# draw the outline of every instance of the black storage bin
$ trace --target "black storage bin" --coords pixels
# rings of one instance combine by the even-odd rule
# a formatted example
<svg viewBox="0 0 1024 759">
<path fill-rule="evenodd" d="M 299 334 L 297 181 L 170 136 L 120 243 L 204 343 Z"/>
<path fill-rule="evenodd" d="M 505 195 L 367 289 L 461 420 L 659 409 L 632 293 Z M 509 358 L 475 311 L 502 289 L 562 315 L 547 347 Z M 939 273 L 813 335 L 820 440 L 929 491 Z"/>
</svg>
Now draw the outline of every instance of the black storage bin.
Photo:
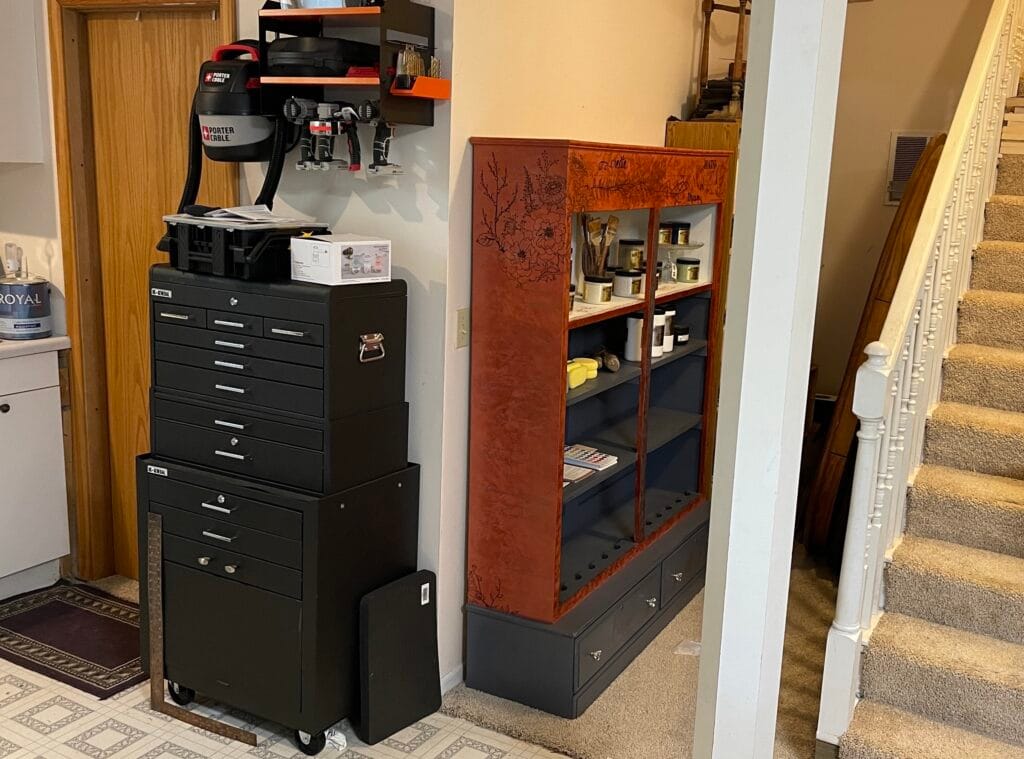
<svg viewBox="0 0 1024 759">
<path fill-rule="evenodd" d="M 351 66 L 373 66 L 378 64 L 380 52 L 376 45 L 333 38 L 313 37 L 287 37 L 275 40 L 268 46 L 267 63 L 267 73 L 276 76 L 345 76 Z"/>
<path fill-rule="evenodd" d="M 179 270 L 241 279 L 266 281 L 288 279 L 290 275 L 290 238 L 310 233 L 321 234 L 329 232 L 325 224 L 315 223 L 303 226 L 266 228 L 231 226 L 228 222 L 178 215 L 165 218 L 171 265 Z"/>
</svg>

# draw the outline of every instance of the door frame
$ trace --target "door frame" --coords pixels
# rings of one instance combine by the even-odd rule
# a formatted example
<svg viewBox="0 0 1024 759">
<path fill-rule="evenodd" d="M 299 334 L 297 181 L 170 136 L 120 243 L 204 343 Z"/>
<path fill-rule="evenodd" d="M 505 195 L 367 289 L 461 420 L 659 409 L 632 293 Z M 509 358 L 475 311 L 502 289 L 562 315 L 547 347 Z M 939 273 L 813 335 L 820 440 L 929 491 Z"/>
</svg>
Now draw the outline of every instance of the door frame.
<svg viewBox="0 0 1024 759">
<path fill-rule="evenodd" d="M 69 492 L 73 551 L 72 573 L 82 579 L 96 579 L 114 573 L 114 561 L 103 297 L 99 246 L 88 49 L 86 25 L 90 14 L 106 11 L 209 10 L 219 20 L 221 38 L 227 43 L 236 37 L 236 0 L 47 0 L 59 222 L 63 262 L 68 335 L 70 339 L 69 370 L 71 460 Z M 230 203 L 237 205 L 237 183 Z"/>
</svg>

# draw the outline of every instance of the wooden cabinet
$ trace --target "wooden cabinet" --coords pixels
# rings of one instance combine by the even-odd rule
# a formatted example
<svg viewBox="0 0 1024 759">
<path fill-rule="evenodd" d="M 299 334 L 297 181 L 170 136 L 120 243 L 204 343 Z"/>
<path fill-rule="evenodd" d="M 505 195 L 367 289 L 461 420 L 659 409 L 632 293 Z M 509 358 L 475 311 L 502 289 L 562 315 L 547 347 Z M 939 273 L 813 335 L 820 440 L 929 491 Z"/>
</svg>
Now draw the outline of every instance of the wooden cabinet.
<svg viewBox="0 0 1024 759">
<path fill-rule="evenodd" d="M 568 716 L 578 715 L 702 584 L 712 453 L 708 425 L 718 391 L 708 383 L 720 342 L 723 215 L 732 161 L 731 152 L 621 146 L 546 140 L 474 139 L 471 409 L 467 575 L 468 627 L 467 680 L 474 687 Z M 619 238 L 642 238 L 647 253 L 641 294 L 569 307 L 569 285 L 581 285 L 579 214 L 619 218 Z M 566 361 L 606 348 L 623 358 L 629 319 L 641 325 L 643 346 L 653 344 L 656 313 L 675 311 L 675 323 L 689 328 L 689 341 L 653 355 L 651 351 L 570 391 L 566 386 Z M 563 488 L 563 447 L 575 443 L 590 444 L 619 458 L 613 467 Z M 677 257 L 698 258 L 701 272 L 696 281 L 659 279 L 658 261 L 670 271 Z M 659 226 L 687 224 L 691 238 L 685 247 L 659 243 Z M 509 645 L 525 649 L 522 661 L 506 655 Z M 562 666 L 531 666 L 530 662 L 559 660 Z M 554 643 L 558 635 L 577 641 L 573 646 Z M 512 671 L 526 661 L 526 674 Z"/>
<path fill-rule="evenodd" d="M 0 577 L 8 576 L 64 556 L 69 552 L 69 533 L 57 350 L 67 348 L 67 338 L 50 338 L 33 341 L 0 343 L 0 440 L 4 441 L 0 465 Z"/>
</svg>

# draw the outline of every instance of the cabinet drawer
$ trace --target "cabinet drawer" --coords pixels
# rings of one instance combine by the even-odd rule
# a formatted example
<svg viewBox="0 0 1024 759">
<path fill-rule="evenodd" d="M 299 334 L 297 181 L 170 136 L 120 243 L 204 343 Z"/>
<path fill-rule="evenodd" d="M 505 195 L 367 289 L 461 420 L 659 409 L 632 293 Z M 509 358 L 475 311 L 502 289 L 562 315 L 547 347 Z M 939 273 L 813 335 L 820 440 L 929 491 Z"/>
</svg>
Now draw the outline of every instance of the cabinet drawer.
<svg viewBox="0 0 1024 759">
<path fill-rule="evenodd" d="M 252 438 L 228 431 L 217 431 L 160 419 L 152 419 L 152 453 L 249 477 L 259 478 L 278 485 L 322 492 L 324 481 L 324 464 L 323 453 Z"/>
<path fill-rule="evenodd" d="M 324 431 L 315 427 L 305 427 L 269 419 L 267 417 L 230 410 L 218 405 L 208 407 L 197 403 L 184 403 L 154 395 L 151 404 L 152 419 L 164 419 L 198 426 L 217 431 L 244 435 L 248 437 L 319 451 L 324 448 Z"/>
<path fill-rule="evenodd" d="M 168 679 L 191 688 L 208 697 L 285 724 L 294 724 L 300 710 L 301 676 L 301 602 L 166 562 L 163 567 L 165 667 Z"/>
<path fill-rule="evenodd" d="M 580 688 L 592 677 L 638 632 L 657 614 L 659 603 L 660 571 L 656 569 L 650 573 L 613 607 L 603 614 L 577 641 L 576 688 Z"/>
<path fill-rule="evenodd" d="M 160 361 L 155 361 L 155 386 L 159 387 L 196 393 L 224 400 L 264 407 L 313 416 L 322 417 L 324 412 L 323 391 L 310 388 L 201 369 Z"/>
<path fill-rule="evenodd" d="M 298 569 L 302 568 L 301 541 L 285 539 L 273 534 L 248 528 L 214 517 L 210 514 L 197 514 L 151 501 L 150 511 L 164 515 L 163 526 L 165 532 L 209 545 L 215 548 L 223 548 L 239 554 Z"/>
<path fill-rule="evenodd" d="M 323 350 L 315 346 L 308 346 L 218 331 L 175 326 L 158 322 L 155 326 L 153 336 L 156 341 L 176 344 L 240 355 L 250 356 L 284 362 L 290 364 L 299 364 L 317 367 L 323 366 Z"/>
<path fill-rule="evenodd" d="M 661 604 L 665 605 L 695 577 L 705 568 L 707 552 L 708 528 L 704 527 L 691 536 L 662 562 L 661 569 Z"/>
<path fill-rule="evenodd" d="M 323 345 L 324 331 L 322 325 L 285 320 L 268 318 L 264 320 L 264 336 L 273 339 L 315 345 Z"/>
<path fill-rule="evenodd" d="M 251 557 L 217 546 L 209 545 L 177 536 L 165 530 L 163 537 L 163 552 L 166 560 L 230 582 L 235 582 L 260 588 L 298 599 L 302 597 L 300 572 Z"/>
<path fill-rule="evenodd" d="M 263 321 L 262 317 L 232 312 L 208 311 L 207 316 L 207 326 L 211 329 L 233 333 L 257 336 L 261 335 L 263 330 Z"/>
<path fill-rule="evenodd" d="M 151 500 L 183 509 L 198 514 L 209 514 L 233 524 L 241 525 L 294 540 L 302 539 L 302 513 L 240 497 L 223 490 L 215 490 L 160 477 L 147 477 L 149 496 Z"/>
<path fill-rule="evenodd" d="M 270 380 L 317 388 L 323 388 L 323 373 L 322 369 L 306 366 L 301 366 L 263 359 L 195 348 L 157 341 L 154 345 L 154 355 L 156 359 L 181 364 L 231 373 L 236 375 Z"/>
<path fill-rule="evenodd" d="M 171 304 L 153 303 L 153 315 L 156 322 L 197 327 L 205 327 L 207 323 L 207 313 L 205 309 L 177 304 Z"/>
</svg>

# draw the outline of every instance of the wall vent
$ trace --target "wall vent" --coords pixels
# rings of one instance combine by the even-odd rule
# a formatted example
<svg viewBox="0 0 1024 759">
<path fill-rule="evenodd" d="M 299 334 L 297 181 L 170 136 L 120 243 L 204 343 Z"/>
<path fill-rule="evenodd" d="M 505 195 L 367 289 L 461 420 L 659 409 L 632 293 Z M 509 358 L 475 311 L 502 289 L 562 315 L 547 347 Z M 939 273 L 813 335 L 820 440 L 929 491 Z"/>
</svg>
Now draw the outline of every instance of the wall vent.
<svg viewBox="0 0 1024 759">
<path fill-rule="evenodd" d="M 885 205 L 898 205 L 905 191 L 915 167 L 929 140 L 934 136 L 935 132 L 907 131 L 893 131 L 891 137 L 887 176 Z"/>
</svg>

